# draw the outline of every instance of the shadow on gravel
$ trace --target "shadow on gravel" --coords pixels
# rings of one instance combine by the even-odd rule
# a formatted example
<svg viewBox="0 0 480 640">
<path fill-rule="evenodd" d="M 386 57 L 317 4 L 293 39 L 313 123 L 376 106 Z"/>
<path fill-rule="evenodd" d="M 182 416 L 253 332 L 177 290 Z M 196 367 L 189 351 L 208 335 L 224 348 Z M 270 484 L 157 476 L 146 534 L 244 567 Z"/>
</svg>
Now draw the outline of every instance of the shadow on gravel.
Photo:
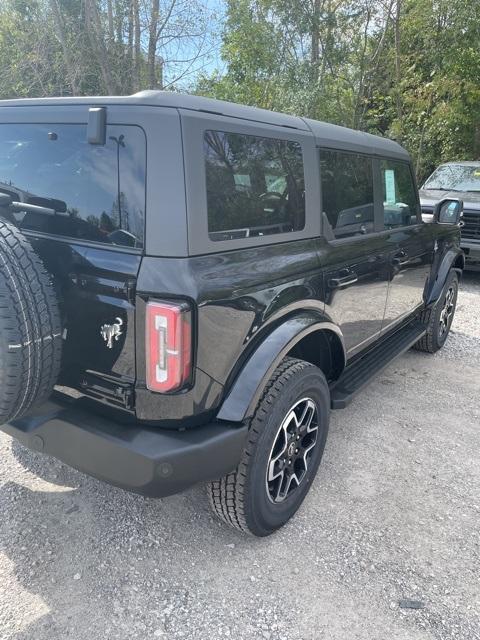
<svg viewBox="0 0 480 640">
<path fill-rule="evenodd" d="M 53 458 L 39 454 L 23 446 L 17 440 L 12 439 L 11 451 L 14 457 L 22 466 L 25 469 L 41 479 L 53 484 L 75 488 L 81 487 L 81 480 L 83 476 L 75 470 L 65 465 L 61 464 Z"/>
<path fill-rule="evenodd" d="M 0 551 L 6 555 L 16 590 L 27 603 L 31 600 L 25 620 L 15 622 L 16 630 L 0 630 L 0 638 L 11 640 L 89 640 L 103 637 L 122 638 L 171 638 L 164 612 L 173 603 L 176 609 L 188 596 L 193 574 L 199 585 L 215 584 L 214 576 L 228 569 L 228 544 L 238 547 L 252 545 L 252 541 L 224 527 L 212 517 L 203 487 L 196 487 L 187 493 L 160 500 L 149 499 L 114 488 L 71 469 L 55 460 L 27 450 L 18 443 L 12 443 L 14 457 L 31 473 L 52 484 L 51 491 L 41 482 L 42 490 L 36 491 L 15 482 L 8 482 L 0 486 Z M 200 559 L 208 553 L 215 567 L 202 568 Z M 2 597 L 2 611 L 9 611 L 8 594 Z M 150 633 L 143 633 L 146 622 Z"/>
</svg>

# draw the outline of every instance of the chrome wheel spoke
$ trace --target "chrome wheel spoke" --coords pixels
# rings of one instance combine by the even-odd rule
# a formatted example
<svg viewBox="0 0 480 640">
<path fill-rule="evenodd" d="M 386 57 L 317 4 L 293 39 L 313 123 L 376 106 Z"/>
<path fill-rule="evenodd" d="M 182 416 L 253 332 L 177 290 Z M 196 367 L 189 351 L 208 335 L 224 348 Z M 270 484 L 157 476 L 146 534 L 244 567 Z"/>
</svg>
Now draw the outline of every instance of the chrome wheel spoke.
<svg viewBox="0 0 480 640">
<path fill-rule="evenodd" d="M 269 482 L 273 481 L 284 473 L 284 466 L 282 457 L 280 455 L 274 459 L 270 461 L 268 471 L 268 480 Z"/>
<path fill-rule="evenodd" d="M 311 452 L 317 443 L 318 421 L 318 412 L 316 404 L 309 398 L 304 398 L 296 403 L 287 413 L 278 430 L 269 458 L 266 475 L 266 485 L 268 497 L 272 502 L 279 503 L 286 499 L 302 482 L 308 470 L 308 462 Z"/>
<path fill-rule="evenodd" d="M 284 496 L 286 497 L 292 487 L 293 482 L 295 482 L 295 486 L 297 487 L 301 484 L 296 474 L 291 474 L 288 478 L 284 492 Z"/>
<path fill-rule="evenodd" d="M 441 312 L 439 318 L 439 325 L 438 332 L 440 337 L 443 337 L 448 331 L 452 322 L 455 309 L 455 291 L 454 287 L 450 287 L 445 296 L 444 304 Z"/>
</svg>

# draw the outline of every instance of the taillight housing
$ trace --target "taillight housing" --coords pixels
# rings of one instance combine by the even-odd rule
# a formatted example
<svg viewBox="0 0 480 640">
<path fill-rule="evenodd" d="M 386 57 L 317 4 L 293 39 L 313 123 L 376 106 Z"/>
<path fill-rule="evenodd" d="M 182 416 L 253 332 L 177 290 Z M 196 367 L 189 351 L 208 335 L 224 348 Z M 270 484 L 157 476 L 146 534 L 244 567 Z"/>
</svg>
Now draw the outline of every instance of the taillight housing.
<svg viewBox="0 0 480 640">
<path fill-rule="evenodd" d="M 192 335 L 191 310 L 189 304 L 159 301 L 149 301 L 146 307 L 146 366 L 147 370 L 146 381 L 147 388 L 152 391 L 163 393 L 175 391 L 186 385 L 191 378 L 192 370 Z"/>
</svg>

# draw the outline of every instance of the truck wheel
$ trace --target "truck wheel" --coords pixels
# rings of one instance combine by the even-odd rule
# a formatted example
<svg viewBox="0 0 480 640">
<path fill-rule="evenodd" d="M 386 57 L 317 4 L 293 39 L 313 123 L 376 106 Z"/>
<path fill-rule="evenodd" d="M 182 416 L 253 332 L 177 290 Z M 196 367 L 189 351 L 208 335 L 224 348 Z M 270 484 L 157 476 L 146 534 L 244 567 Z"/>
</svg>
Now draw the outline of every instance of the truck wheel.
<svg viewBox="0 0 480 640">
<path fill-rule="evenodd" d="M 51 393 L 59 372 L 62 340 L 61 336 L 60 317 L 55 293 L 49 278 L 40 260 L 27 240 L 14 225 L 0 219 L 0 425 L 28 412 L 31 407 L 44 401 Z"/>
<path fill-rule="evenodd" d="M 423 319 L 427 328 L 426 334 L 412 347 L 417 350 L 430 353 L 434 353 L 443 347 L 450 331 L 454 316 L 456 307 L 458 292 L 458 274 L 454 271 L 450 271 L 449 275 L 441 295 L 433 308 L 426 311 Z"/>
<path fill-rule="evenodd" d="M 236 470 L 223 478 L 209 484 L 208 491 L 213 510 L 225 522 L 242 531 L 258 536 L 267 536 L 283 526 L 294 514 L 302 503 L 316 474 L 323 452 L 328 431 L 330 403 L 329 388 L 324 375 L 318 368 L 307 362 L 291 358 L 285 358 L 271 377 L 250 423 L 248 440 L 241 460 Z"/>
</svg>

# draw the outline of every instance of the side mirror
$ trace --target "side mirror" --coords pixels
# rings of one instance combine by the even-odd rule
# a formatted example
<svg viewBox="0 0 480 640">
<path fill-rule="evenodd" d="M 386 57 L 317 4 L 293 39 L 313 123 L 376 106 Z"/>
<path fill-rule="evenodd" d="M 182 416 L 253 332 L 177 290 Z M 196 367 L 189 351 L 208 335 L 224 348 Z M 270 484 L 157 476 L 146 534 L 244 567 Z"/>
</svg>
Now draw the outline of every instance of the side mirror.
<svg viewBox="0 0 480 640">
<path fill-rule="evenodd" d="M 459 225 L 463 214 L 463 201 L 458 199 L 443 199 L 435 205 L 434 212 L 433 210 L 434 221 L 443 224 Z"/>
</svg>

